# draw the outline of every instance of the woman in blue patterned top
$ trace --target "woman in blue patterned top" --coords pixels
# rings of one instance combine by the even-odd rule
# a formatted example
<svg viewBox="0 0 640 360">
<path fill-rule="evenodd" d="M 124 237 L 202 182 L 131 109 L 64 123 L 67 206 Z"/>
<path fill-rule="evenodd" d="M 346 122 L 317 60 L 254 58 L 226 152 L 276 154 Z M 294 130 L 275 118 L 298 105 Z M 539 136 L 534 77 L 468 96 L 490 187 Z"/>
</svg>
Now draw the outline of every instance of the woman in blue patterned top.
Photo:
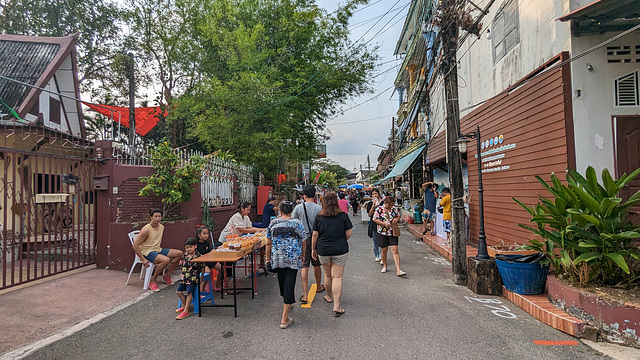
<svg viewBox="0 0 640 360">
<path fill-rule="evenodd" d="M 271 221 L 267 231 L 267 237 L 269 240 L 267 247 L 267 262 L 270 263 L 273 270 L 278 276 L 278 281 L 281 295 L 284 299 L 284 304 L 280 328 L 285 329 L 289 327 L 293 321 L 288 315 L 292 305 L 295 301 L 294 289 L 298 270 L 301 267 L 302 257 L 304 250 L 306 235 L 304 228 L 300 220 L 292 218 L 291 214 L 294 208 L 294 204 L 289 201 L 283 201 L 280 206 L 281 217 Z"/>
</svg>

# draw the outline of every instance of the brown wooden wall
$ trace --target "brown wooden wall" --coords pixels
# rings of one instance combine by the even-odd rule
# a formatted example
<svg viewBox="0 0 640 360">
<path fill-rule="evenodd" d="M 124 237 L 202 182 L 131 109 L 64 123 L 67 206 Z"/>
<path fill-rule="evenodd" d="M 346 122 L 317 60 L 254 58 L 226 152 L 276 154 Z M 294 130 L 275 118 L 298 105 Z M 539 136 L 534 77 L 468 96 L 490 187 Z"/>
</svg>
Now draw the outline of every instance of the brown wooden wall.
<svg viewBox="0 0 640 360">
<path fill-rule="evenodd" d="M 534 175 L 539 175 L 546 180 L 550 180 L 550 175 L 553 171 L 564 181 L 566 168 L 574 168 L 573 134 L 571 108 L 571 88 L 568 64 L 561 68 L 549 70 L 513 91 L 496 97 L 461 119 L 461 132 L 466 133 L 472 132 L 479 123 L 483 141 L 504 135 L 504 142 L 481 150 L 485 152 L 509 144 L 516 144 L 515 148 L 484 155 L 484 158 L 504 154 L 501 164 L 495 166 L 509 166 L 509 169 L 483 173 L 485 228 L 488 245 L 499 245 L 503 241 L 509 244 L 517 243 L 522 245 L 532 238 L 531 233 L 519 227 L 518 223 L 529 224 L 529 214 L 511 199 L 514 197 L 529 205 L 537 203 L 538 194 L 550 195 L 537 181 Z M 467 154 L 469 173 L 469 192 L 472 196 L 470 230 L 470 240 L 477 243 L 478 225 L 478 172 L 476 154 L 476 141 L 472 140 Z M 554 59 L 555 65 L 567 56 L 564 52 Z M 488 162 L 483 162 L 483 168 Z"/>
</svg>

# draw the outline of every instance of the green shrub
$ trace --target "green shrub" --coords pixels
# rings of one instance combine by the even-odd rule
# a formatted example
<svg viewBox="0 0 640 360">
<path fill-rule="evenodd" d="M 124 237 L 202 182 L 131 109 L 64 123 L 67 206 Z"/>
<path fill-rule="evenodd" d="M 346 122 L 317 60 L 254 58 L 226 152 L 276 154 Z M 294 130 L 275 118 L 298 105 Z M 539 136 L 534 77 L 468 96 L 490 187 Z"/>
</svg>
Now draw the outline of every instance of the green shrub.
<svg viewBox="0 0 640 360">
<path fill-rule="evenodd" d="M 530 222 L 535 223 L 537 227 L 518 224 L 522 227 L 541 237 L 542 241 L 535 239 L 530 240 L 526 248 L 544 252 L 548 259 L 557 271 L 582 285 L 590 283 L 604 285 L 628 285 L 639 278 L 634 270 L 629 267 L 629 263 L 639 259 L 640 251 L 637 244 L 640 237 L 640 228 L 631 224 L 627 221 L 628 210 L 640 200 L 640 190 L 624 202 L 617 195 L 634 178 L 640 173 L 640 168 L 629 175 L 623 174 L 619 180 L 613 180 L 606 168 L 602 172 L 602 185 L 598 182 L 595 170 L 590 166 L 586 172 L 586 178 L 573 170 L 568 171 L 566 186 L 552 172 L 550 184 L 536 175 L 537 180 L 552 194 L 552 199 L 540 195 L 538 204 L 530 208 L 515 198 L 513 199 L 531 214 Z"/>
<path fill-rule="evenodd" d="M 144 177 L 140 177 L 141 182 L 146 184 L 139 192 L 139 196 L 155 196 L 160 197 L 163 204 L 163 211 L 165 216 L 180 204 L 189 200 L 194 189 L 192 186 L 201 181 L 201 170 L 205 160 L 200 156 L 191 156 L 188 160 L 182 162 L 177 152 L 165 140 L 151 150 L 154 172 L 151 176 Z"/>
</svg>

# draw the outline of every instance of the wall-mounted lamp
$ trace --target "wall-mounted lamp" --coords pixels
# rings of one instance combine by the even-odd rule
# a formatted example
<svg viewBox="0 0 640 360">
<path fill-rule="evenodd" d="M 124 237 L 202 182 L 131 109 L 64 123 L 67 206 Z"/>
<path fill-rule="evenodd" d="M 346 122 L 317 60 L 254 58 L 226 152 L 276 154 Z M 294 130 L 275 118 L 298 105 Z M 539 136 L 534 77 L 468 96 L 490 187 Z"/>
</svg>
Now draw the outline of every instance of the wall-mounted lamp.
<svg viewBox="0 0 640 360">
<path fill-rule="evenodd" d="M 491 40 L 492 39 L 492 35 L 489 28 L 488 30 L 487 28 L 487 40 Z"/>
<path fill-rule="evenodd" d="M 104 158 L 104 152 L 102 148 L 101 147 L 97 147 L 96 149 L 95 147 L 95 153 L 96 159 L 101 160 Z"/>
<path fill-rule="evenodd" d="M 461 69 L 462 68 L 461 63 L 458 59 L 457 65 L 457 69 Z"/>
<path fill-rule="evenodd" d="M 586 67 L 588 71 L 593 71 L 593 67 L 592 65 L 588 63 Z"/>
</svg>

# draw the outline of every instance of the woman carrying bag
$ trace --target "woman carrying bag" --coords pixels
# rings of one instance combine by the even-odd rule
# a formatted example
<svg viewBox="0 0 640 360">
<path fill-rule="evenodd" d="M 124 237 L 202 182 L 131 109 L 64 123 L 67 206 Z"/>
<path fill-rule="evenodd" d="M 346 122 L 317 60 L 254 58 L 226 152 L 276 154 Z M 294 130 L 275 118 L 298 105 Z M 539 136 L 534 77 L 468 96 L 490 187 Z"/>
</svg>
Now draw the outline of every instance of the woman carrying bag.
<svg viewBox="0 0 640 360">
<path fill-rule="evenodd" d="M 372 220 L 377 224 L 378 240 L 378 244 L 381 248 L 382 262 L 383 267 L 381 270 L 382 274 L 387 272 L 387 248 L 391 248 L 393 258 L 396 268 L 396 272 L 397 276 L 406 276 L 406 273 L 400 269 L 400 258 L 398 248 L 398 244 L 399 228 L 398 224 L 401 214 L 399 210 L 394 206 L 395 202 L 395 198 L 392 196 L 388 196 L 384 198 L 382 206 L 378 206 L 374 213 Z"/>
<path fill-rule="evenodd" d="M 370 218 L 368 226 L 368 236 L 373 239 L 373 251 L 375 256 L 374 261 L 382 263 L 381 256 L 381 251 L 377 239 L 378 235 L 376 229 L 377 225 L 373 222 L 373 218 L 374 212 L 378 206 L 382 203 L 379 190 L 374 188 L 371 193 L 372 199 L 367 205 L 366 209 Z"/>
</svg>

